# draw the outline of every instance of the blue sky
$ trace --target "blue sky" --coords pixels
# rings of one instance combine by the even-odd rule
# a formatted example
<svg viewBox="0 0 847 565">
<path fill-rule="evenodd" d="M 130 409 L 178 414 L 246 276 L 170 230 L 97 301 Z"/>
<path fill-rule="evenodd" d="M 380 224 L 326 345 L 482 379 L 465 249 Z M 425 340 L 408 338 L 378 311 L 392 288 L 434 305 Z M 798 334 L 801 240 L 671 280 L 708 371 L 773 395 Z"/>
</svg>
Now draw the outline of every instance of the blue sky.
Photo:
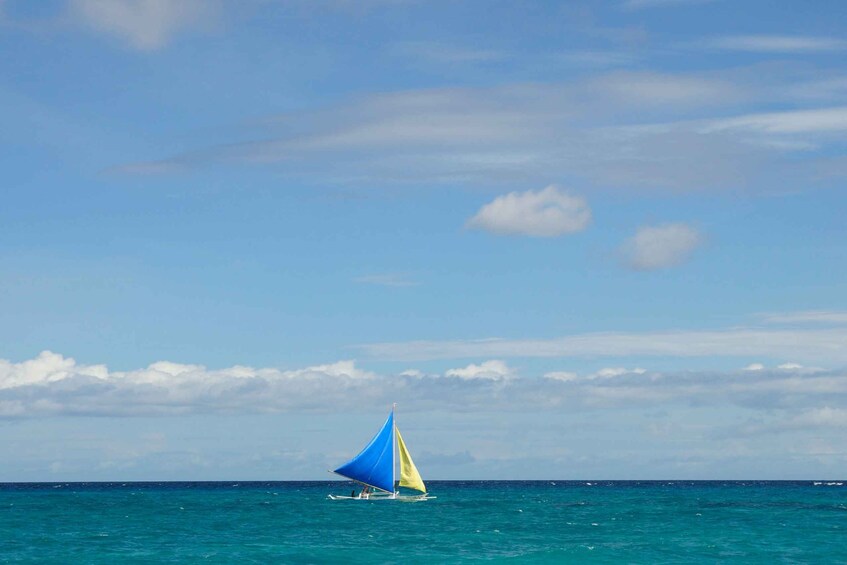
<svg viewBox="0 0 847 565">
<path fill-rule="evenodd" d="M 841 2 L 731 2 L 719 0 L 615 0 L 591 2 L 260 1 L 74 0 L 37 3 L 0 0 L 0 362 L 0 476 L 10 480 L 313 479 L 354 452 L 377 429 L 390 402 L 399 402 L 398 420 L 425 478 L 779 478 L 842 476 L 847 472 L 847 256 L 844 184 L 847 180 L 847 7 Z"/>
</svg>

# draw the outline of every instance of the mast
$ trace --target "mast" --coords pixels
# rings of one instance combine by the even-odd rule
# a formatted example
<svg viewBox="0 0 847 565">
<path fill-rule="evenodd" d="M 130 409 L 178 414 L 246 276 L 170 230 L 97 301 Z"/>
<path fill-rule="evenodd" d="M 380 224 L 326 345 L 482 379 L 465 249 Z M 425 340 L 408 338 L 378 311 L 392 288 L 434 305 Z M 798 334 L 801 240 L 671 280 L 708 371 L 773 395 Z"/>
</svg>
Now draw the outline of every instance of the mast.
<svg viewBox="0 0 847 565">
<path fill-rule="evenodd" d="M 392 431 L 392 493 L 396 494 L 397 490 L 396 481 L 396 447 L 397 449 L 396 432 L 397 428 L 396 423 L 396 403 L 393 403 L 392 410 L 392 414 L 394 414 L 394 423 Z"/>
</svg>

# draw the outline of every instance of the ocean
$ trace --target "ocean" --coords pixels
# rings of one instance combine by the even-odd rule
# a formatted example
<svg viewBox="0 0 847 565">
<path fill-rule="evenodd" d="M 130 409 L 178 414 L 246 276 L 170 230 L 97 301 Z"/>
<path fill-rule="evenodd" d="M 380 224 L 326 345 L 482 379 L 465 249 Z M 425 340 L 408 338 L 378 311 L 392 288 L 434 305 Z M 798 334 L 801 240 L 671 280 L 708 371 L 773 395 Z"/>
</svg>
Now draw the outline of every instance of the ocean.
<svg viewBox="0 0 847 565">
<path fill-rule="evenodd" d="M 9 563 L 451 563 L 477 561 L 535 563 L 847 563 L 847 482 L 831 481 L 768 482 L 748 481 L 432 481 L 427 484 L 436 499 L 423 502 L 327 500 L 327 494 L 349 494 L 353 486 L 344 482 L 217 482 L 0 484 L 0 562 Z"/>
</svg>

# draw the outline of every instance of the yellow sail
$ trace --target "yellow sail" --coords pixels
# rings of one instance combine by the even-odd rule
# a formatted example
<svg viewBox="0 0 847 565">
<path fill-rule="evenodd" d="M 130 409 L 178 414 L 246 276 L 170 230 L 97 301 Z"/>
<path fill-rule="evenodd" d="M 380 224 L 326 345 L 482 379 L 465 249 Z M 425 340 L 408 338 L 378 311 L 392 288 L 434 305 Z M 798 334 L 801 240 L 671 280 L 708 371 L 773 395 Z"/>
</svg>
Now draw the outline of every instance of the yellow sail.
<svg viewBox="0 0 847 565">
<path fill-rule="evenodd" d="M 397 437 L 400 460 L 400 477 L 399 486 L 417 490 L 426 494 L 426 488 L 417 469 L 414 464 L 410 455 L 400 434 L 399 429 L 395 428 Z"/>
</svg>

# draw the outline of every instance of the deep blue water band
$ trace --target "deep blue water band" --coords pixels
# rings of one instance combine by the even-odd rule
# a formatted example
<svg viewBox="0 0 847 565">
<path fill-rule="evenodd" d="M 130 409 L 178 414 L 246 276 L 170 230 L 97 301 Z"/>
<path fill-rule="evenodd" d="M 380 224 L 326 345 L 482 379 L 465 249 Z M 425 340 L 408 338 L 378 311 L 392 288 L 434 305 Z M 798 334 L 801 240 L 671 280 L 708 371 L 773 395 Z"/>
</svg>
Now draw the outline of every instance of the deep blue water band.
<svg viewBox="0 0 847 565">
<path fill-rule="evenodd" d="M 0 561 L 41 563 L 190 562 L 218 563 L 331 562 L 342 560 L 353 563 L 421 562 L 516 559 L 521 562 L 761 562 L 765 561 L 847 563 L 847 487 L 843 481 L 706 481 L 586 481 L 432 481 L 428 486 L 437 499 L 419 503 L 388 501 L 329 501 L 326 494 L 350 494 L 350 482 L 264 482 L 28 483 L 0 484 Z"/>
</svg>

